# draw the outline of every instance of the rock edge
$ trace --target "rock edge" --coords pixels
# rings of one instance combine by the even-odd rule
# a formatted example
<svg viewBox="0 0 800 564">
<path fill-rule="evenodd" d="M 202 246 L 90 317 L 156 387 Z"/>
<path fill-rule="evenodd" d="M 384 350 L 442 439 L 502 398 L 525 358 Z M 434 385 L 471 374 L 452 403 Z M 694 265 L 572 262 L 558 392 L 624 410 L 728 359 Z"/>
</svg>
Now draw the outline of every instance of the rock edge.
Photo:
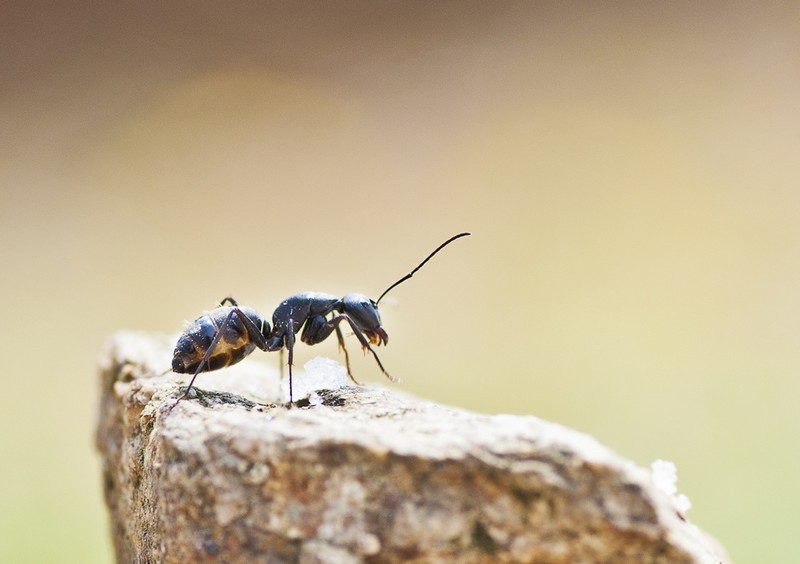
<svg viewBox="0 0 800 564">
<path fill-rule="evenodd" d="M 101 400 L 96 442 L 102 457 L 105 498 L 110 511 L 115 550 L 118 562 L 594 562 L 715 563 L 728 561 L 723 548 L 678 513 L 671 497 L 656 488 L 649 472 L 620 457 L 587 435 L 530 416 L 484 415 L 448 408 L 381 388 L 348 386 L 317 392 L 318 403 L 304 408 L 258 404 L 234 393 L 207 391 L 201 382 L 197 395 L 170 410 L 184 381 L 176 374 L 159 375 L 168 364 L 172 347 L 167 339 L 140 333 L 120 333 L 109 339 L 101 360 Z"/>
</svg>

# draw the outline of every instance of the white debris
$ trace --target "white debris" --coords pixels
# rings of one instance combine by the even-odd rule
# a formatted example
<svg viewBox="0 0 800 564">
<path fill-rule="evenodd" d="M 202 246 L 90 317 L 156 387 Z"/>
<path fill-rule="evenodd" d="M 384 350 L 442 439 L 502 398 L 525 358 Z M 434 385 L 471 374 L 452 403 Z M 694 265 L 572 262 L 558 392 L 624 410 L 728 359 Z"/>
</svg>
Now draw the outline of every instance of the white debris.
<svg viewBox="0 0 800 564">
<path fill-rule="evenodd" d="M 691 502 L 687 496 L 678 492 L 677 485 L 677 472 L 676 465 L 669 461 L 658 459 L 651 464 L 651 472 L 653 483 L 658 490 L 670 497 L 676 510 L 680 513 L 683 514 L 691 508 Z"/>
<path fill-rule="evenodd" d="M 319 390 L 334 390 L 351 384 L 345 368 L 334 360 L 323 357 L 316 357 L 305 364 L 302 371 L 295 370 L 293 374 L 293 401 L 308 397 L 312 403 L 319 403 L 321 400 L 315 392 Z M 286 374 L 284 380 L 285 398 L 288 402 L 288 374 Z"/>
</svg>

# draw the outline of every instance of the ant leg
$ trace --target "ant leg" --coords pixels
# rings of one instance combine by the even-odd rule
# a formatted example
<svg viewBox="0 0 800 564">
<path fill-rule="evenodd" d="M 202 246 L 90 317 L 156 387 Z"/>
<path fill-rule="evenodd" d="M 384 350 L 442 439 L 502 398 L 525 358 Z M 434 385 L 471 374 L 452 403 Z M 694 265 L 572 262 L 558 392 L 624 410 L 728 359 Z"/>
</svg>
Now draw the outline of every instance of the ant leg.
<svg viewBox="0 0 800 564">
<path fill-rule="evenodd" d="M 368 340 L 352 319 L 345 313 L 342 313 L 335 316 L 331 319 L 330 323 L 338 326 L 342 321 L 346 320 L 349 324 L 362 346 L 362 348 L 371 352 L 376 362 L 383 373 L 387 378 L 393 382 L 398 383 L 399 381 L 390 375 L 383 366 L 377 354 L 371 346 Z"/>
<path fill-rule="evenodd" d="M 286 347 L 288 350 L 289 383 L 290 407 L 293 403 L 293 373 L 292 369 L 293 365 L 293 350 L 295 339 L 294 332 L 290 330 L 286 334 Z M 291 318 L 289 321 L 289 327 L 293 326 Z"/>
<path fill-rule="evenodd" d="M 232 306 L 238 306 L 238 302 L 231 296 L 227 296 L 222 300 L 221 301 L 218 307 L 222 307 L 226 305 L 226 303 L 230 304 Z"/>
<path fill-rule="evenodd" d="M 353 375 L 352 375 L 349 358 L 349 355 L 345 345 L 344 338 L 340 328 L 338 324 L 335 325 L 335 329 L 340 350 L 344 352 L 347 374 L 352 381 L 359 386 L 363 385 L 355 379 Z"/>
<path fill-rule="evenodd" d="M 232 313 L 236 313 L 244 325 L 249 337 L 259 349 L 266 352 L 268 350 L 267 343 L 262 331 L 263 327 L 259 328 L 253 321 L 253 320 L 237 307 L 233 307 Z M 270 329 L 267 325 L 267 331 Z"/>
</svg>

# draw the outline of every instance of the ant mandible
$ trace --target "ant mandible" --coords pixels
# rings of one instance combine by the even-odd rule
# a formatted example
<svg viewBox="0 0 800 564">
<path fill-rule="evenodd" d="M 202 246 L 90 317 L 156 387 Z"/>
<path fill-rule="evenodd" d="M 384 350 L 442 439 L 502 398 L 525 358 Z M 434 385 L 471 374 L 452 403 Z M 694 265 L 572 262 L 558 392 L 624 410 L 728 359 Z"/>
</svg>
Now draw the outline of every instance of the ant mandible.
<svg viewBox="0 0 800 564">
<path fill-rule="evenodd" d="M 343 320 L 347 322 L 364 350 L 370 352 L 384 375 L 392 381 L 397 381 L 386 371 L 372 345 L 388 344 L 388 336 L 382 325 L 377 305 L 389 291 L 410 278 L 436 254 L 453 241 L 471 234 L 465 231 L 453 236 L 440 245 L 415 268 L 386 289 L 376 301 L 362 294 L 349 293 L 342 298 L 319 292 L 303 292 L 287 297 L 275 310 L 272 317 L 273 327 L 252 308 L 241 306 L 231 297 L 224 298 L 218 307 L 206 313 L 188 325 L 176 344 L 171 369 L 177 373 L 193 373 L 187 389 L 177 402 L 187 397 L 199 373 L 219 369 L 239 362 L 257 348 L 266 351 L 281 351 L 281 368 L 283 368 L 283 349 L 288 349 L 289 383 L 289 403 L 293 404 L 292 373 L 295 337 L 302 327 L 300 340 L 309 345 L 321 343 L 335 331 L 339 346 L 345 354 L 345 361 L 348 377 L 358 385 L 351 372 L 349 358 L 340 325 Z"/>
</svg>

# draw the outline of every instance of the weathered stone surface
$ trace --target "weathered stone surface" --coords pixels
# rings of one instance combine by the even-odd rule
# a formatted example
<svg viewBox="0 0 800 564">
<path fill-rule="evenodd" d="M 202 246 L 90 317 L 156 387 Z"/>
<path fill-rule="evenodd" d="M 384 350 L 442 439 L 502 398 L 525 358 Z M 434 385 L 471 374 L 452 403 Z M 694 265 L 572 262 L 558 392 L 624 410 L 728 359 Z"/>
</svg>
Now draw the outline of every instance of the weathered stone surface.
<svg viewBox="0 0 800 564">
<path fill-rule="evenodd" d="M 671 497 L 655 487 L 649 472 L 623 459 L 584 434 L 528 416 L 488 416 L 447 408 L 381 388 L 345 386 L 317 393 L 313 405 L 293 409 L 257 403 L 230 392 L 200 391 L 171 410 L 184 379 L 174 374 L 158 375 L 169 366 L 172 342 L 144 334 L 120 333 L 109 341 L 102 363 L 102 395 L 96 445 L 102 453 L 106 501 L 110 509 L 117 559 L 121 562 L 482 562 L 726 562 L 724 551 L 710 538 L 679 516 Z M 270 378 L 246 362 L 219 372 L 247 390 L 250 379 Z M 209 391 L 210 374 L 198 379 L 198 387 Z"/>
</svg>

